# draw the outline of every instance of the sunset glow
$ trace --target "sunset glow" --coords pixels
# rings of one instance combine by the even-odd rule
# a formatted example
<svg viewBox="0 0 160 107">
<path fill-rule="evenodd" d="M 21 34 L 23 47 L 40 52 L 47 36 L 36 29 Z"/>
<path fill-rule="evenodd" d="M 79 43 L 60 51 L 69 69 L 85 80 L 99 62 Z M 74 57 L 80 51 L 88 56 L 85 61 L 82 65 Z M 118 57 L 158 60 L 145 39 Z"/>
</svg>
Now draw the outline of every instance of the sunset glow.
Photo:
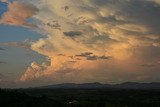
<svg viewBox="0 0 160 107">
<path fill-rule="evenodd" d="M 90 82 L 113 83 L 118 83 L 130 81 L 137 82 L 160 82 L 160 20 L 160 0 L 0 0 L 0 86 L 5 87 L 20 87 L 37 86 L 55 83 L 86 83 Z"/>
</svg>

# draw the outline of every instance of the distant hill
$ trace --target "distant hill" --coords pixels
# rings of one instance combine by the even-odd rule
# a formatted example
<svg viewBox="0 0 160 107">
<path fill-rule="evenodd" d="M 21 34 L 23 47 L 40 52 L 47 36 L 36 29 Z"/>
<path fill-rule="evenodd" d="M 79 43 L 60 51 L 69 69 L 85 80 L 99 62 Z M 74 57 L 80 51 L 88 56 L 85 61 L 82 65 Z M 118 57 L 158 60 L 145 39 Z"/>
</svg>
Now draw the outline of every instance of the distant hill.
<svg viewBox="0 0 160 107">
<path fill-rule="evenodd" d="M 36 88 L 49 89 L 58 89 L 56 88 L 65 89 L 102 89 L 106 88 L 113 89 L 160 89 L 160 83 L 158 82 L 148 83 L 144 83 L 128 82 L 124 82 L 126 83 L 116 84 L 109 84 L 93 83 L 86 83 L 82 84 L 68 83 L 61 84 L 51 85 L 39 87 Z"/>
</svg>

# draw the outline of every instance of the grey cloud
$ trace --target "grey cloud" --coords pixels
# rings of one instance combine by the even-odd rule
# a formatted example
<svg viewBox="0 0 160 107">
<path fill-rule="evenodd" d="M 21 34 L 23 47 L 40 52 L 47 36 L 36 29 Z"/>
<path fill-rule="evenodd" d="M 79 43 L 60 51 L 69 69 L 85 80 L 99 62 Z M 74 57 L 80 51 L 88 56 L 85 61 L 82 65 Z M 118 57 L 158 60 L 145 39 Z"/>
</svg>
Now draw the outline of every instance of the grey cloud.
<svg viewBox="0 0 160 107">
<path fill-rule="evenodd" d="M 106 60 L 111 59 L 111 56 L 99 56 L 95 55 L 91 52 L 85 52 L 78 55 L 74 55 L 77 57 L 83 57 L 87 59 L 85 60 Z"/>
<path fill-rule="evenodd" d="M 87 56 L 86 59 L 89 60 L 97 60 L 99 58 L 96 56 Z"/>
<path fill-rule="evenodd" d="M 99 56 L 99 59 L 111 59 L 113 57 L 109 56 Z"/>
<path fill-rule="evenodd" d="M 61 30 L 61 26 L 58 21 L 54 20 L 50 22 L 48 22 L 44 25 L 46 25 L 50 27 L 50 28 L 55 29 Z"/>
<path fill-rule="evenodd" d="M 75 56 L 84 57 L 89 56 L 93 54 L 92 52 L 85 52 L 83 53 L 82 53 L 78 55 Z"/>
<path fill-rule="evenodd" d="M 83 33 L 80 31 L 70 31 L 68 32 L 63 32 L 65 36 L 73 37 L 82 35 Z"/>
<path fill-rule="evenodd" d="M 112 28 L 118 26 L 116 25 L 133 24 L 137 25 L 136 24 L 140 26 L 144 26 L 148 31 L 143 32 L 143 31 L 140 30 L 136 32 L 137 31 L 127 30 L 123 30 L 125 36 L 126 35 L 133 36 L 138 35 L 140 39 L 142 34 L 142 36 L 147 34 L 160 35 L 160 30 L 159 32 L 160 26 L 160 21 L 159 23 L 160 13 L 160 6 L 158 5 L 156 6 L 154 2 L 150 1 L 142 0 L 92 0 L 91 3 L 96 6 L 99 7 L 99 11 L 100 10 L 104 8 L 110 12 L 110 15 L 108 16 L 98 16 L 96 20 L 98 22 L 104 24 L 102 23 L 106 23 L 112 30 Z"/>
<path fill-rule="evenodd" d="M 65 6 L 61 8 L 64 9 L 66 11 L 68 11 L 70 7 L 69 6 Z"/>
<path fill-rule="evenodd" d="M 107 60 L 112 58 L 109 56 L 99 56 L 93 55 L 95 56 L 87 56 L 86 59 L 89 60 Z"/>
<path fill-rule="evenodd" d="M 0 60 L 0 64 L 5 64 L 7 62 L 1 61 Z"/>
<path fill-rule="evenodd" d="M 4 51 L 5 49 L 0 47 L 0 50 Z"/>
<path fill-rule="evenodd" d="M 123 16 L 127 16 L 126 17 L 131 19 L 127 19 L 130 20 L 136 23 L 140 23 L 140 24 L 144 25 L 150 29 L 150 32 L 148 33 L 155 33 L 160 34 L 159 30 L 160 28 L 160 22 L 158 20 L 160 17 L 160 6 L 155 6 L 152 2 L 148 2 L 144 0 L 134 0 L 129 2 L 129 7 L 122 8 L 122 11 L 124 11 L 124 9 L 127 14 Z M 123 12 L 119 13 L 122 14 L 122 13 Z"/>
<path fill-rule="evenodd" d="M 92 3 L 87 5 L 88 6 L 82 6 L 80 7 L 81 11 L 85 11 L 84 12 L 84 16 L 83 13 L 78 16 L 75 17 L 77 18 L 73 18 L 73 20 L 76 24 L 85 26 L 88 31 L 93 32 L 94 32 L 92 36 L 91 35 L 88 40 L 84 40 L 83 39 L 84 43 L 88 43 L 93 44 L 98 42 L 103 43 L 110 43 L 119 41 L 123 43 L 126 38 L 125 42 L 130 42 L 128 38 L 135 38 L 138 40 L 143 40 L 151 45 L 151 43 L 153 43 L 160 40 L 156 39 L 158 40 L 147 39 L 149 38 L 145 36 L 148 35 L 158 35 L 160 38 L 159 31 L 160 26 L 159 19 L 160 15 L 159 10 L 160 12 L 160 6 L 155 6 L 155 3 L 150 1 L 140 0 L 92 0 L 88 2 Z M 90 29 L 86 27 L 94 26 L 94 22 L 100 25 L 106 26 L 103 31 L 97 30 L 97 31 L 95 30 L 99 27 L 95 27 L 94 29 Z M 119 35 L 117 34 L 116 36 L 122 36 L 121 40 L 116 40 L 118 39 L 113 37 L 115 37 L 115 35 L 111 33 L 111 30 L 114 30 L 117 29 L 121 31 Z M 136 25 L 134 30 L 134 28 L 130 29 L 131 26 L 125 28 L 125 24 L 130 25 Z M 102 33 L 105 35 L 101 36 L 93 36 L 93 35 L 97 33 L 102 34 Z M 141 27 L 147 30 L 144 31 L 137 27 Z M 85 16 L 86 13 L 90 15 L 87 16 L 91 16 L 91 20 L 89 17 Z M 104 9 L 104 15 L 99 12 L 103 12 Z M 76 13 L 72 13 L 74 14 L 73 17 Z M 84 34 L 87 32 L 83 32 Z M 92 17 L 93 14 L 93 19 Z"/>
</svg>

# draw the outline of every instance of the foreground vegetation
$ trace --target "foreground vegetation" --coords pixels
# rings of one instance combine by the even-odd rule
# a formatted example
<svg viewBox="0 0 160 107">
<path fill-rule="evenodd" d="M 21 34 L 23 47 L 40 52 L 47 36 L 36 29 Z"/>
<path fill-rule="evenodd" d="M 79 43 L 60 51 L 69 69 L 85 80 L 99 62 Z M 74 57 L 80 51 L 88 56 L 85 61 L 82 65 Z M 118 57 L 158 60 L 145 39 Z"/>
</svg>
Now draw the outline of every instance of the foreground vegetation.
<svg viewBox="0 0 160 107">
<path fill-rule="evenodd" d="M 160 107 L 160 90 L 128 90 L 108 89 L 27 89 L 11 90 L 7 90 L 1 89 L 0 92 L 0 107 Z"/>
</svg>

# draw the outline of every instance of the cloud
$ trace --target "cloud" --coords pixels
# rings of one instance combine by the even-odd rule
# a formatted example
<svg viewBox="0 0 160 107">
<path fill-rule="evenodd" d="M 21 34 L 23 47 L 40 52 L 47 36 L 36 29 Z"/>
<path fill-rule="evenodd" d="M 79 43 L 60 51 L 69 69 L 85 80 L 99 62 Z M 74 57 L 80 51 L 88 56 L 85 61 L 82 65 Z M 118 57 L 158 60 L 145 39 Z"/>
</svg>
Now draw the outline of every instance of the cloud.
<svg viewBox="0 0 160 107">
<path fill-rule="evenodd" d="M 94 81 L 107 82 L 138 81 L 159 81 L 159 79 L 154 79 L 154 77 L 158 77 L 160 75 L 157 71 L 160 69 L 157 65 L 149 68 L 140 66 L 146 63 L 156 62 L 159 60 L 160 26 L 159 20 L 160 14 L 160 6 L 155 2 L 147 0 L 75 0 L 46 0 L 28 0 L 25 1 L 36 5 L 39 11 L 37 14 L 33 14 L 35 22 L 39 27 L 40 31 L 48 37 L 42 38 L 36 41 L 31 44 L 31 49 L 50 58 L 51 64 L 43 69 L 41 71 L 42 64 L 38 65 L 38 70 L 30 69 L 29 68 L 30 74 L 27 70 L 22 77 L 26 78 L 21 80 L 28 80 L 26 79 L 32 80 L 36 79 L 40 81 L 47 77 L 49 82 L 90 82 Z"/>
<path fill-rule="evenodd" d="M 74 19 L 75 23 L 80 24 L 78 25 L 89 23 L 90 21 L 90 19 L 86 17 L 81 16 L 79 17 Z"/>
<path fill-rule="evenodd" d="M 0 48 L 0 51 L 4 51 L 5 49 L 4 48 Z"/>
<path fill-rule="evenodd" d="M 43 76 L 43 72 L 46 68 L 46 66 L 44 65 L 42 66 L 35 62 L 32 62 L 31 66 L 29 66 L 27 70 L 23 76 L 22 76 L 20 80 L 23 81 L 28 81 L 33 79 L 38 78 L 42 76 Z"/>
<path fill-rule="evenodd" d="M 90 60 L 104 60 L 112 58 L 108 56 L 109 57 L 105 56 L 87 56 L 87 58 L 85 59 Z"/>
<path fill-rule="evenodd" d="M 0 64 L 5 64 L 7 62 L 0 61 Z"/>
<path fill-rule="evenodd" d="M 32 28 L 37 26 L 26 21 L 38 12 L 38 10 L 34 5 L 18 1 L 13 1 L 15 2 L 9 2 L 8 5 L 8 11 L 4 13 L 1 19 L 0 20 L 0 24 L 6 24 L 19 26 L 32 27 Z"/>
<path fill-rule="evenodd" d="M 63 32 L 65 36 L 72 37 L 74 37 L 82 35 L 82 32 L 78 31 L 71 31 L 67 32 Z"/>
<path fill-rule="evenodd" d="M 85 60 L 107 60 L 112 58 L 109 56 L 99 56 L 95 55 L 91 52 L 85 52 L 78 55 L 76 55 L 74 56 L 80 58 L 83 57 L 87 59 Z"/>
<path fill-rule="evenodd" d="M 0 2 L 10 3 L 9 2 L 8 0 L 0 0 Z"/>
<path fill-rule="evenodd" d="M 85 52 L 83 53 L 82 53 L 78 55 L 75 56 L 84 57 L 89 56 L 93 54 L 92 52 Z"/>
<path fill-rule="evenodd" d="M 55 29 L 61 30 L 61 25 L 57 22 L 59 21 L 54 20 L 56 21 L 52 20 L 54 21 L 48 22 L 44 25 L 46 25 L 50 27 L 50 28 Z"/>
<path fill-rule="evenodd" d="M 158 4 L 160 4 L 160 0 L 147 0 L 153 2 L 154 2 Z"/>
<path fill-rule="evenodd" d="M 31 49 L 31 45 L 33 41 L 28 39 L 24 40 L 26 41 L 20 42 L 8 42 L 0 43 L 0 45 L 6 46 L 19 47 L 29 49 Z M 1 47 L 0 49 L 1 51 Z M 3 48 L 2 50 L 4 50 Z"/>
</svg>

